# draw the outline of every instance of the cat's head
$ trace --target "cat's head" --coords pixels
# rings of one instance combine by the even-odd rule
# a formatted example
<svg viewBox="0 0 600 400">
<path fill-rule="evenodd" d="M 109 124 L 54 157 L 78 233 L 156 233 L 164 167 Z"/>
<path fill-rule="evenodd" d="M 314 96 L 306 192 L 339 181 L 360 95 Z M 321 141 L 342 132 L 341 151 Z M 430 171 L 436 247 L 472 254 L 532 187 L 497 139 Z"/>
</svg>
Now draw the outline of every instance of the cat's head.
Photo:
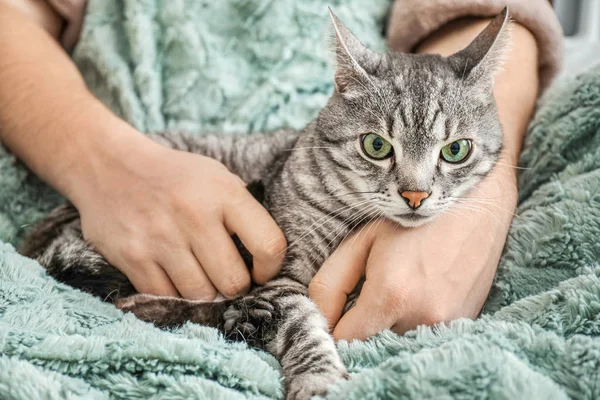
<svg viewBox="0 0 600 400">
<path fill-rule="evenodd" d="M 335 165 L 337 179 L 341 191 L 360 192 L 359 200 L 371 200 L 379 214 L 407 226 L 418 226 L 435 218 L 473 187 L 492 170 L 502 149 L 502 130 L 493 93 L 494 76 L 500 68 L 509 42 L 509 19 L 506 8 L 463 50 L 449 57 L 394 53 L 378 54 L 363 46 L 335 16 L 331 14 L 335 32 L 337 65 L 334 94 L 316 120 L 316 141 Z"/>
</svg>

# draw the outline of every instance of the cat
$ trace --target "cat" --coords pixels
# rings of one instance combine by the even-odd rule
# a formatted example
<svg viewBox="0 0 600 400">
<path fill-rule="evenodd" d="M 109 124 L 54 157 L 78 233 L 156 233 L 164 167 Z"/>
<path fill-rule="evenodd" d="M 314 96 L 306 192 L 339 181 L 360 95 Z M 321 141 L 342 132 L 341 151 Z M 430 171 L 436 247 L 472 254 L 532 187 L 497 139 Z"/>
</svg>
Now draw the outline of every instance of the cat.
<svg viewBox="0 0 600 400">
<path fill-rule="evenodd" d="M 406 227 L 415 227 L 433 220 L 479 183 L 494 167 L 502 150 L 503 134 L 492 90 L 495 76 L 501 66 L 510 38 L 510 22 L 506 7 L 466 48 L 451 56 L 386 53 L 375 53 L 361 44 L 330 10 L 335 36 L 336 67 L 333 94 L 318 116 L 302 130 L 234 137 L 200 136 L 168 133 L 152 136 L 156 141 L 175 149 L 205 155 L 219 160 L 246 182 L 250 191 L 267 209 L 282 229 L 289 244 L 282 269 L 278 276 L 263 286 L 253 286 L 249 293 L 236 299 L 207 302 L 139 294 L 123 274 L 113 267 L 84 240 L 77 210 L 69 203 L 53 211 L 29 236 L 22 249 L 22 254 L 36 259 L 58 280 L 116 303 L 118 307 L 162 328 L 178 326 L 188 321 L 216 327 L 229 339 L 246 341 L 252 346 L 269 351 L 281 362 L 287 399 L 308 399 L 313 395 L 326 393 L 328 385 L 349 376 L 337 352 L 326 321 L 307 294 L 308 284 L 319 268 L 349 233 L 377 218 L 386 218 Z M 233 237 L 248 266 L 252 258 L 240 241 Z"/>
</svg>

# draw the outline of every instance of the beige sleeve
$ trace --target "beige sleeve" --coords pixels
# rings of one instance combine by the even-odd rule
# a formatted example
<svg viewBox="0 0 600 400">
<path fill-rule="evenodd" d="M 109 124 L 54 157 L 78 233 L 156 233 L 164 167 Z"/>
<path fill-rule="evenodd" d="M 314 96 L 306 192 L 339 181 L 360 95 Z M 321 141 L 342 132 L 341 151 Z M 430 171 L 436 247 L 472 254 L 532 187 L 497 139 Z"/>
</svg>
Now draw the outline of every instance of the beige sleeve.
<svg viewBox="0 0 600 400">
<path fill-rule="evenodd" d="M 411 52 L 421 41 L 444 25 L 458 18 L 471 16 L 478 17 L 490 17 L 499 13 L 504 6 L 508 6 L 511 18 L 528 29 L 535 37 L 537 42 L 539 55 L 539 68 L 541 92 L 548 86 L 561 67 L 563 52 L 563 34 L 561 26 L 548 0 L 394 0 L 388 23 L 388 43 L 393 50 L 404 52 Z"/>
<path fill-rule="evenodd" d="M 86 0 L 47 0 L 51 7 L 64 19 L 65 23 L 60 39 L 61 43 L 66 50 L 71 50 L 77 42 L 79 38 L 83 22 L 83 19 L 87 2 Z"/>
</svg>

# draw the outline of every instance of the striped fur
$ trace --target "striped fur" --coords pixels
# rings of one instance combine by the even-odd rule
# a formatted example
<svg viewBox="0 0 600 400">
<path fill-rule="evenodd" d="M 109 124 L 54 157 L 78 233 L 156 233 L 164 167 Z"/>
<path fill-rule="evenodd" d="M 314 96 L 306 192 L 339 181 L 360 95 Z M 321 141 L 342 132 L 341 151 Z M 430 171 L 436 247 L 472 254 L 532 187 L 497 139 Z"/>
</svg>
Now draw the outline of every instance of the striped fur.
<svg viewBox="0 0 600 400">
<path fill-rule="evenodd" d="M 177 326 L 189 321 L 217 327 L 230 339 L 243 341 L 273 353 L 282 364 L 289 399 L 306 399 L 315 394 L 325 394 L 329 383 L 349 377 L 336 351 L 326 322 L 306 293 L 308 284 L 320 267 L 347 235 L 375 218 L 386 218 L 407 226 L 420 225 L 438 216 L 489 173 L 498 158 L 502 145 L 502 133 L 492 92 L 492 77 L 506 43 L 506 10 L 465 50 L 447 58 L 435 55 L 375 54 L 367 49 L 332 15 L 336 32 L 338 67 L 336 75 L 336 90 L 323 110 L 303 131 L 232 137 L 173 134 L 155 135 L 154 139 L 165 146 L 216 158 L 244 180 L 282 228 L 289 245 L 280 274 L 265 286 L 254 286 L 247 295 L 237 299 L 210 303 L 137 294 L 125 276 L 106 262 L 83 238 L 78 212 L 70 204 L 57 209 L 33 231 L 22 250 L 23 254 L 35 258 L 57 279 L 116 303 L 119 307 L 161 327 Z M 376 133 L 390 142 L 394 149 L 393 157 L 378 161 L 368 158 L 361 149 L 360 140 L 364 133 Z M 463 164 L 444 163 L 439 156 L 441 146 L 462 138 L 470 138 L 475 148 Z M 431 192 L 419 210 L 411 209 L 400 195 L 405 190 Z M 236 239 L 239 249 L 250 265 L 250 255 Z"/>
</svg>

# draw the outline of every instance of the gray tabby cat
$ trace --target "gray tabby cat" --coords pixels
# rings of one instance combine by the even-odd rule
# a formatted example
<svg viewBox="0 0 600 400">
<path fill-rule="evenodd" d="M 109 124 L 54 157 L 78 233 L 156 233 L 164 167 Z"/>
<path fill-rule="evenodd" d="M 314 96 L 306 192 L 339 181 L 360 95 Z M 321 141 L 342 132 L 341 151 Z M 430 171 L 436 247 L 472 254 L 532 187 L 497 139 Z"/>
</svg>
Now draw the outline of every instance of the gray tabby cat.
<svg viewBox="0 0 600 400">
<path fill-rule="evenodd" d="M 306 399 L 315 394 L 324 394 L 329 384 L 349 377 L 328 331 L 327 322 L 307 295 L 308 284 L 319 268 L 350 232 L 376 218 L 386 218 L 408 227 L 418 226 L 440 215 L 492 170 L 502 149 L 502 130 L 492 92 L 493 81 L 508 43 L 509 31 L 508 14 L 505 8 L 467 48 L 449 57 L 392 53 L 376 54 L 365 47 L 331 14 L 335 30 L 337 65 L 334 93 L 318 117 L 302 131 L 234 137 L 209 136 L 197 137 L 175 134 L 158 135 L 155 139 L 166 146 L 215 158 L 241 177 L 281 227 L 290 245 L 280 274 L 266 285 L 253 287 L 248 294 L 233 300 L 205 302 L 138 294 L 126 278 L 83 240 L 78 212 L 70 204 L 57 209 L 31 234 L 22 251 L 26 255 L 35 258 L 58 280 L 115 302 L 119 307 L 161 327 L 177 326 L 189 321 L 219 328 L 231 340 L 246 340 L 250 345 L 269 351 L 281 361 L 288 399 Z M 238 239 L 234 238 L 250 266 L 248 255 Z"/>
</svg>

